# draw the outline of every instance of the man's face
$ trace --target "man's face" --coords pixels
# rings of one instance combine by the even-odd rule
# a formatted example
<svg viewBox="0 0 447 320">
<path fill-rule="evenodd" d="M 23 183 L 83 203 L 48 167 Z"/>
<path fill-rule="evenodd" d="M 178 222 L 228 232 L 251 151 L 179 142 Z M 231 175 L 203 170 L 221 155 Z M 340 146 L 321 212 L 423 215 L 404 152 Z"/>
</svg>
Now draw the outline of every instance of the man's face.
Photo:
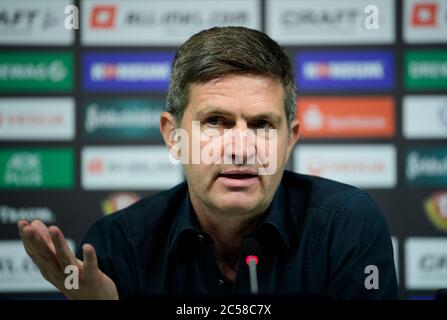
<svg viewBox="0 0 447 320">
<path fill-rule="evenodd" d="M 205 163 L 193 164 L 192 158 L 194 150 L 190 148 L 189 164 L 183 165 L 192 202 L 209 210 L 239 215 L 245 213 L 250 214 L 263 212 L 271 201 L 282 177 L 284 168 L 294 144 L 298 137 L 299 127 L 296 121 L 292 124 L 292 129 L 289 133 L 284 106 L 284 92 L 282 84 L 277 80 L 265 77 L 248 75 L 230 75 L 204 83 L 191 85 L 190 98 L 182 119 L 181 126 L 194 139 L 193 121 L 199 121 L 201 134 L 214 130 L 214 134 L 199 137 L 201 150 L 209 143 L 221 143 L 219 150 L 221 159 L 233 157 L 233 164 L 216 163 L 206 164 Z M 259 175 L 259 168 L 263 167 L 258 154 L 265 155 L 271 159 L 276 156 L 276 170 L 267 175 Z M 276 141 L 266 136 L 256 135 L 257 129 L 276 129 Z M 237 140 L 250 130 L 257 140 Z M 245 160 L 256 159 L 249 164 L 235 164 L 235 157 Z M 228 129 L 233 129 L 229 140 L 223 141 L 224 132 L 229 133 Z M 269 154 L 269 147 L 275 154 Z"/>
</svg>

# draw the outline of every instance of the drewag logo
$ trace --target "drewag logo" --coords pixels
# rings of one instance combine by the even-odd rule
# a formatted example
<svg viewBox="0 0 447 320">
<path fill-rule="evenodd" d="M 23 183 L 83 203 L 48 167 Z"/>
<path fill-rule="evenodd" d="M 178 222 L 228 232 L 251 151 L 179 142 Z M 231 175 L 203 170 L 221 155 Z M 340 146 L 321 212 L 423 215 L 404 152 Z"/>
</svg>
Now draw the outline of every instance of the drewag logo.
<svg viewBox="0 0 447 320">
<path fill-rule="evenodd" d="M 394 58 L 392 53 L 387 51 L 371 51 L 353 52 L 339 51 L 337 52 L 307 52 L 301 53 L 296 56 L 296 76 L 298 88 L 302 90 L 337 90 L 344 89 L 352 91 L 355 90 L 388 90 L 393 88 L 394 84 Z"/>
<path fill-rule="evenodd" d="M 166 91 L 169 84 L 169 79 L 173 54 L 167 53 L 121 53 L 117 54 L 95 53 L 89 53 L 84 56 L 83 65 L 83 87 L 85 91 L 99 91 L 103 92 L 110 91 L 130 91 L 134 92 L 143 91 Z"/>
</svg>

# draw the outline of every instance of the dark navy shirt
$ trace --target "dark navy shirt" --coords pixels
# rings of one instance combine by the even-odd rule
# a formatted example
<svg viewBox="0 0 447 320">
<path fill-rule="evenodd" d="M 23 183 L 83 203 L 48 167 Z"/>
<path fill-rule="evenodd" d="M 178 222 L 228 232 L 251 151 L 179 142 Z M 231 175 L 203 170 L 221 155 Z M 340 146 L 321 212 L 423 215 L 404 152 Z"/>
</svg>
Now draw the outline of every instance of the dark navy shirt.
<svg viewBox="0 0 447 320">
<path fill-rule="evenodd" d="M 367 193 L 351 186 L 326 179 L 285 171 L 280 185 L 269 207 L 251 234 L 247 238 L 255 238 L 262 250 L 258 266 L 259 293 L 270 294 L 323 294 L 335 299 L 398 299 L 398 292 L 391 237 L 382 211 Z M 82 243 L 90 243 L 96 248 L 100 269 L 116 283 L 120 299 L 155 294 L 243 294 L 250 292 L 248 269 L 241 255 L 234 283 L 227 281 L 217 266 L 213 240 L 199 225 L 190 201 L 187 184 L 183 182 L 170 190 L 146 197 L 133 205 L 116 213 L 104 217 L 92 225 Z M 371 276 L 378 276 L 378 286 L 371 288 L 374 280 Z M 378 274 L 371 271 L 370 265 L 377 267 Z"/>
</svg>

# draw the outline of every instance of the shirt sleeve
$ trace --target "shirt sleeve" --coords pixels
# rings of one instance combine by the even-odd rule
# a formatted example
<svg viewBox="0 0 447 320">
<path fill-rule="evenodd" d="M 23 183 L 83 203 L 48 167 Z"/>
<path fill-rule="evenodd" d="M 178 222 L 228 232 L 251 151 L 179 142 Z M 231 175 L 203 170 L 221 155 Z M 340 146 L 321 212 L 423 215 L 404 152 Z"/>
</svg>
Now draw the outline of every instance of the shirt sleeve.
<svg viewBox="0 0 447 320">
<path fill-rule="evenodd" d="M 367 193 L 361 192 L 355 194 L 337 211 L 331 231 L 329 257 L 329 280 L 328 293 L 331 298 L 336 299 L 398 299 L 398 288 L 391 237 L 383 212 L 375 202 Z"/>
</svg>

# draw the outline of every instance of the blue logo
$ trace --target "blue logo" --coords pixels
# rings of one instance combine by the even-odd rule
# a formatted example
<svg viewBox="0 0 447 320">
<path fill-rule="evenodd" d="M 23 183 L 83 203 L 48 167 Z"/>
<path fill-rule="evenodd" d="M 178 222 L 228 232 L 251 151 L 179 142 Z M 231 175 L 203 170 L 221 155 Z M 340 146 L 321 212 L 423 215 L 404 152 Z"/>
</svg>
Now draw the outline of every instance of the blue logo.
<svg viewBox="0 0 447 320">
<path fill-rule="evenodd" d="M 343 89 L 354 91 L 371 90 L 389 90 L 393 88 L 394 84 L 394 57 L 391 52 L 383 51 L 360 51 L 356 52 L 338 51 L 336 52 L 305 52 L 297 54 L 295 63 L 296 67 L 296 76 L 298 89 L 312 91 L 318 90 L 327 91 L 331 91 Z"/>
<path fill-rule="evenodd" d="M 84 55 L 83 64 L 83 87 L 85 91 L 98 91 L 102 92 L 111 91 L 161 91 L 165 92 L 168 88 L 172 61 L 175 54 L 166 53 L 88 53 Z"/>
</svg>

